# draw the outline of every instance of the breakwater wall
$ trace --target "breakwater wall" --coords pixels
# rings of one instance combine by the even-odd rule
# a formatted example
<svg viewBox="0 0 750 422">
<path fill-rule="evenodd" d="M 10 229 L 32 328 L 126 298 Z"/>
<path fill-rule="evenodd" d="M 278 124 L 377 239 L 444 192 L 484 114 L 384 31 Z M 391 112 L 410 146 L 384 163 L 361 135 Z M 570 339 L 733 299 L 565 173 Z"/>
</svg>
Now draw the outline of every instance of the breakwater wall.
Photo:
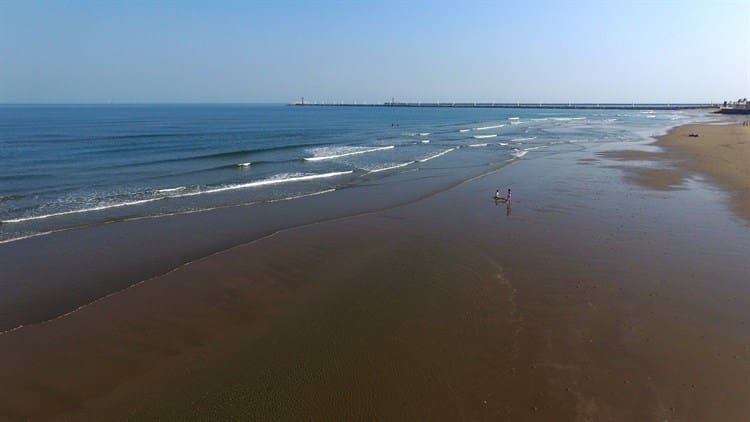
<svg viewBox="0 0 750 422">
<path fill-rule="evenodd" d="M 677 110 L 718 108 L 718 104 L 659 104 L 639 103 L 629 104 L 605 103 L 498 103 L 420 102 L 415 103 L 407 102 L 365 103 L 303 102 L 296 102 L 289 105 L 296 106 L 335 107 L 407 107 L 448 108 L 497 108 L 530 109 L 591 109 L 614 110 Z"/>
</svg>

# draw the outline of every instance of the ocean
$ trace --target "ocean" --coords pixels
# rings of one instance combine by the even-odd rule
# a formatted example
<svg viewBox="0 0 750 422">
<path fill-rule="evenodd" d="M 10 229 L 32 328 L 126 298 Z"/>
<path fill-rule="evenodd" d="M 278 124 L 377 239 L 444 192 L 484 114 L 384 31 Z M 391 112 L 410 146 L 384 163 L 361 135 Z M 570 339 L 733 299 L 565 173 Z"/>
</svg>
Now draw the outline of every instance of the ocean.
<svg viewBox="0 0 750 422">
<path fill-rule="evenodd" d="M 556 154 L 611 142 L 643 142 L 673 126 L 696 120 L 697 113 L 684 111 L 415 108 L 353 107 L 299 107 L 274 105 L 0 105 L 0 244 L 70 229 L 125 220 L 149 218 L 322 195 L 373 184 L 394 186 L 425 177 L 438 170 L 460 181 L 520 160 L 530 160 L 541 154 Z"/>
</svg>

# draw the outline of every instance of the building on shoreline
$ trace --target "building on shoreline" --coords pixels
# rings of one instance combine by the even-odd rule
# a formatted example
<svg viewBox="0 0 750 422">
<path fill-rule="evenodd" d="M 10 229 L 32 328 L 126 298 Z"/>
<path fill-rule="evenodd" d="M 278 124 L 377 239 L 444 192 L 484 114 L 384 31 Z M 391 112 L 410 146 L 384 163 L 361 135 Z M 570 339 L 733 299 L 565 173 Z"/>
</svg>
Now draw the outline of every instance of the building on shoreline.
<svg viewBox="0 0 750 422">
<path fill-rule="evenodd" d="M 750 114 L 750 103 L 748 103 L 747 98 L 741 98 L 735 102 L 731 102 L 724 101 L 723 105 L 720 107 L 719 112 L 727 114 Z"/>
</svg>

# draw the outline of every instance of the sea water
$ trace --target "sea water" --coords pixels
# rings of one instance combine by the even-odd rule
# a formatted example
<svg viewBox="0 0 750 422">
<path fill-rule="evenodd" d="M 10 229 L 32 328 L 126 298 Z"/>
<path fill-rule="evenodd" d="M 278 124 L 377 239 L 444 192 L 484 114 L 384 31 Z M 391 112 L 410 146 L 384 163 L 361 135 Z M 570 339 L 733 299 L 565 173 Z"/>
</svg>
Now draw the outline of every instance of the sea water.
<svg viewBox="0 0 750 422">
<path fill-rule="evenodd" d="M 697 114 L 683 111 L 510 109 L 359 107 L 300 107 L 284 105 L 0 105 L 0 242 L 4 243 L 79 227 L 129 219 L 148 218 L 247 204 L 253 204 L 327 194 L 369 183 L 402 183 L 404 177 L 421 177 L 434 168 L 453 168 L 465 178 L 512 161 L 533 159 L 536 154 L 553 154 L 608 142 L 641 142 L 673 126 L 695 120 Z"/>
</svg>

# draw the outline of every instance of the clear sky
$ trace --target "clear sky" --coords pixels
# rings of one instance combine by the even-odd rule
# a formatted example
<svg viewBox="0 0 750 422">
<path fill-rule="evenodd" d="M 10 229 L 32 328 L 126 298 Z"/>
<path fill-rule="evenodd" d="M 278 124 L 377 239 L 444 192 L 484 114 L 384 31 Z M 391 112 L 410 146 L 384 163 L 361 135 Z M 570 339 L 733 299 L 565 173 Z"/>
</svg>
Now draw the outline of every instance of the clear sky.
<svg viewBox="0 0 750 422">
<path fill-rule="evenodd" d="M 302 96 L 313 101 L 420 101 L 621 102 L 706 102 L 750 96 L 750 0 L 722 1 L 489 1 L 483 2 L 386 0 L 366 2 L 354 1 L 62 1 L 0 0 L 0 102 L 126 102 L 290 102 Z"/>
</svg>

